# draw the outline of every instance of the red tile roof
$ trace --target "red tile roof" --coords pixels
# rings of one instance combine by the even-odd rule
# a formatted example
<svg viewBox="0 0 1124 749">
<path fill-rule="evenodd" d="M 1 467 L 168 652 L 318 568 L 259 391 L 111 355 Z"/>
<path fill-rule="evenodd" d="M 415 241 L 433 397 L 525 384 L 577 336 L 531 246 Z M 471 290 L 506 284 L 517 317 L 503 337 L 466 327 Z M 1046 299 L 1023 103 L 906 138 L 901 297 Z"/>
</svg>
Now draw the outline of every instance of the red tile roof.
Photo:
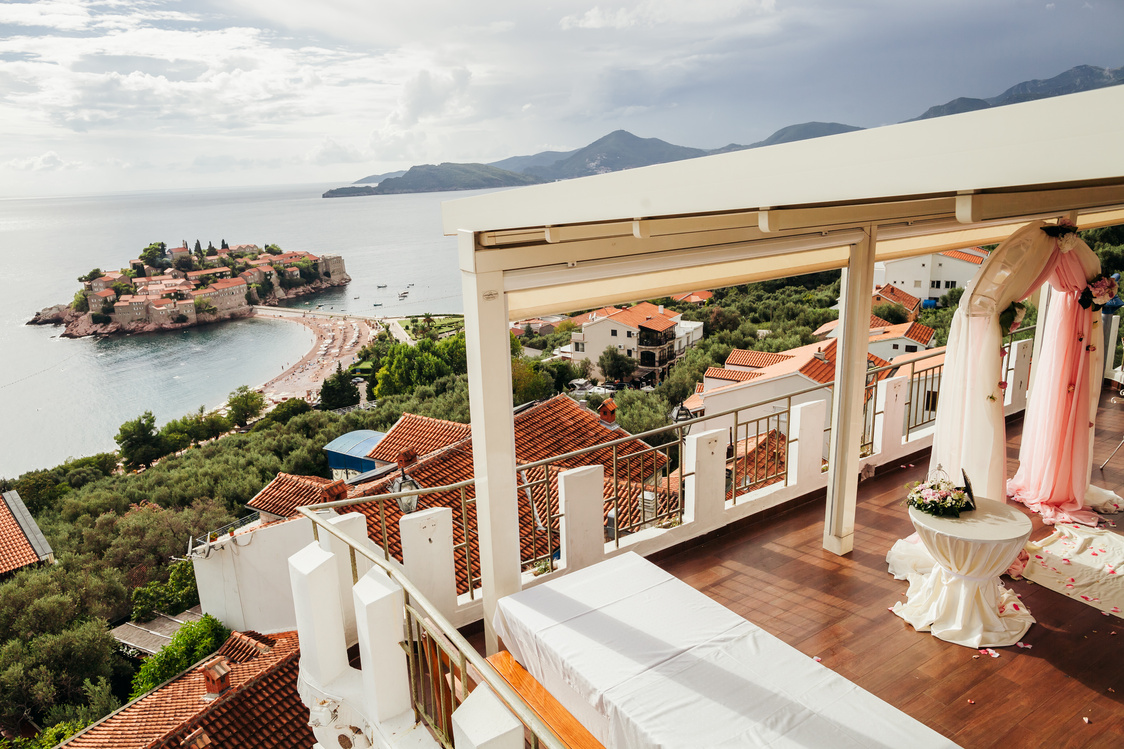
<svg viewBox="0 0 1124 749">
<path fill-rule="evenodd" d="M 219 279 L 210 285 L 209 289 L 214 290 L 222 290 L 234 287 L 242 286 L 246 286 L 246 282 L 244 278 L 238 277 L 225 279 Z"/>
<path fill-rule="evenodd" d="M 406 413 L 401 417 L 366 457 L 385 462 L 394 462 L 401 451 L 410 448 L 415 449 L 419 457 L 467 438 L 471 432 L 470 425 Z"/>
<path fill-rule="evenodd" d="M 607 317 L 619 311 L 621 308 L 611 307 L 605 307 L 600 309 L 591 311 L 577 316 L 571 317 L 570 321 L 579 327 L 595 318 L 602 318 Z"/>
<path fill-rule="evenodd" d="M 297 507 L 340 499 L 347 495 L 347 485 L 342 481 L 336 481 L 316 476 L 304 476 L 279 473 L 276 477 L 245 505 L 249 508 L 284 517 L 288 517 L 294 514 Z"/>
<path fill-rule="evenodd" d="M 820 336 L 824 336 L 836 328 L 840 321 L 837 319 L 826 322 L 814 331 L 813 335 Z M 888 321 L 883 319 L 871 313 L 870 318 L 869 329 L 874 330 L 878 328 L 887 327 L 893 325 Z"/>
<path fill-rule="evenodd" d="M 941 255 L 966 262 L 976 265 L 982 265 L 985 258 L 981 257 L 959 250 L 948 250 L 940 253 Z"/>
<path fill-rule="evenodd" d="M 697 304 L 708 300 L 713 297 L 713 292 L 709 291 L 696 291 L 673 296 L 672 299 L 677 301 Z"/>
<path fill-rule="evenodd" d="M 792 358 L 789 354 L 751 350 L 733 349 L 725 361 L 725 366 L 742 366 L 756 368 L 764 368 Z"/>
<path fill-rule="evenodd" d="M 935 330 L 918 322 L 908 322 L 877 329 L 871 331 L 870 342 L 894 338 L 907 338 L 926 346 L 931 342 L 935 334 Z"/>
<path fill-rule="evenodd" d="M 875 296 L 879 295 L 888 300 L 901 305 L 910 311 L 916 311 L 921 304 L 921 300 L 890 284 L 886 284 L 875 290 Z"/>
<path fill-rule="evenodd" d="M 207 692 L 202 668 L 196 666 L 124 707 L 60 745 L 74 749 L 176 749 L 191 745 L 185 739 L 201 731 L 207 735 L 213 747 L 252 747 L 266 749 L 284 749 L 313 746 L 315 738 L 308 724 L 309 714 L 298 693 L 299 647 L 296 631 L 267 636 L 250 632 L 233 634 L 215 655 L 227 657 L 230 667 L 230 687 L 212 701 L 203 700 Z"/>
<path fill-rule="evenodd" d="M 836 351 L 838 339 L 831 339 L 820 349 L 824 358 L 814 356 L 797 371 L 811 379 L 825 384 L 833 382 L 835 374 Z M 868 367 L 880 367 L 889 366 L 889 362 L 868 352 Z M 890 370 L 885 370 L 876 376 L 879 380 L 887 378 L 890 374 Z"/>
<path fill-rule="evenodd" d="M 705 372 L 704 377 L 739 382 L 747 381 L 761 376 L 761 372 L 751 372 L 714 367 L 710 367 Z"/>
<path fill-rule="evenodd" d="M 647 302 L 642 302 L 608 316 L 613 320 L 634 328 L 643 328 L 659 332 L 666 330 L 675 326 L 676 322 L 671 318 L 679 313 L 661 311 L 659 307 Z"/>
<path fill-rule="evenodd" d="M 93 295 L 104 299 L 110 297 L 114 297 L 116 294 L 113 289 L 108 288 L 96 292 L 95 291 Z"/>
<path fill-rule="evenodd" d="M 40 562 L 40 557 L 33 548 L 24 530 L 8 505 L 9 495 L 19 496 L 14 491 L 5 493 L 3 498 L 0 502 L 0 575 Z"/>
</svg>

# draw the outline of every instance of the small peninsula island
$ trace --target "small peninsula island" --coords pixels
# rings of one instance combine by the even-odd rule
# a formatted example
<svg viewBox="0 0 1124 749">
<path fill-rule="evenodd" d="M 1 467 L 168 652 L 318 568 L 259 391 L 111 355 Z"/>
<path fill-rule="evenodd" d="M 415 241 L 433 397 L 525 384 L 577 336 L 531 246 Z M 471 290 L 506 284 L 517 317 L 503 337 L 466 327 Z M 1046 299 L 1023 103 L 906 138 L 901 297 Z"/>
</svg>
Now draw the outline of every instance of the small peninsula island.
<svg viewBox="0 0 1124 749">
<path fill-rule="evenodd" d="M 251 315 L 253 304 L 275 304 L 281 300 L 350 283 L 341 255 L 325 254 L 318 256 L 302 251 L 285 252 L 275 244 L 267 244 L 264 249 L 252 244 L 229 246 L 224 239 L 218 249 L 210 241 L 205 249 L 197 239 L 193 251 L 184 239 L 182 245 L 170 247 L 159 241 L 151 244 L 119 271 L 103 271 L 98 267 L 77 279 L 83 284 L 69 304 L 59 304 L 40 311 L 27 324 L 66 325 L 63 337 L 76 338 L 87 336 L 171 330 Z"/>
</svg>

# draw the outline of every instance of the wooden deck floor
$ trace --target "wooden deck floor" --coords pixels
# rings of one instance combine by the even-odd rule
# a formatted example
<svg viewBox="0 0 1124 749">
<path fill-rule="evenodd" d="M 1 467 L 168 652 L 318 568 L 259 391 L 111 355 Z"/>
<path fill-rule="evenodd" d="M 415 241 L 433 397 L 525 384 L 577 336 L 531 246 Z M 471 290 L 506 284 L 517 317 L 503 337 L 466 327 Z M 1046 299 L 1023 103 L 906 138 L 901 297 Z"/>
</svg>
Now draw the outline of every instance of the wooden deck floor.
<svg viewBox="0 0 1124 749">
<path fill-rule="evenodd" d="M 814 502 L 659 561 L 659 565 L 708 595 L 871 692 L 965 747 L 1124 747 L 1124 619 L 1104 616 L 1093 608 L 1025 581 L 1003 581 L 1020 595 L 1038 621 L 1023 638 L 1033 648 L 1000 647 L 1000 658 L 972 658 L 977 652 L 918 632 L 886 609 L 904 598 L 907 584 L 888 575 L 884 556 L 894 541 L 913 532 L 902 502 L 904 483 L 925 478 L 927 459 L 868 480 L 860 485 L 854 552 L 841 558 L 822 550 L 823 502 Z M 1120 492 L 1124 487 L 1124 449 L 1115 456 L 1103 473 L 1097 470 L 1124 434 L 1124 403 L 1111 404 L 1109 390 L 1102 396 L 1094 453 L 1094 482 Z M 1008 425 L 1009 476 L 1016 468 L 1022 423 Z M 1033 515 L 1035 540 L 1051 532 Z"/>
</svg>

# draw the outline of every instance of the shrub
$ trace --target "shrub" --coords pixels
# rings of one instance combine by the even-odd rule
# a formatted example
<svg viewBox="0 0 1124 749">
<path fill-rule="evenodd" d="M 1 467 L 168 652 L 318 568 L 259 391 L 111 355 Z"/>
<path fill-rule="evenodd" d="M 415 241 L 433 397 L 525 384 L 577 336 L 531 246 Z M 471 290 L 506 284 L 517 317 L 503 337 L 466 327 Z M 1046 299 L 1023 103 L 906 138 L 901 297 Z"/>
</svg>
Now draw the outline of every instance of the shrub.
<svg viewBox="0 0 1124 749">
<path fill-rule="evenodd" d="M 109 324 L 112 322 L 112 318 L 109 315 L 97 313 L 91 314 L 91 319 L 93 323 L 99 325 L 105 324 Z"/>
<path fill-rule="evenodd" d="M 201 620 L 184 624 L 173 636 L 170 642 L 154 655 L 146 659 L 134 677 L 132 685 L 131 699 L 135 699 L 180 673 L 192 665 L 219 649 L 230 635 L 230 631 L 211 615 L 205 615 Z"/>
</svg>

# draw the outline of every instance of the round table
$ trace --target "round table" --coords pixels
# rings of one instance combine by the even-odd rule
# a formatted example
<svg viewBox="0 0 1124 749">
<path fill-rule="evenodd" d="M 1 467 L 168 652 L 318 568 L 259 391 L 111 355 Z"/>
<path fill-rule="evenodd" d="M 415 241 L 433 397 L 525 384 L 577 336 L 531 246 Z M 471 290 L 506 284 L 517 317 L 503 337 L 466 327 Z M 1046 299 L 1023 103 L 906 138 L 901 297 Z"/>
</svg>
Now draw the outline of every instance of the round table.
<svg viewBox="0 0 1124 749">
<path fill-rule="evenodd" d="M 896 604 L 892 610 L 920 631 L 929 631 L 939 639 L 973 648 L 1012 645 L 1018 641 L 1035 620 L 1014 593 L 1004 588 L 999 578 L 1023 549 L 1032 529 L 1030 519 L 1016 508 L 995 500 L 976 498 L 976 510 L 961 513 L 959 518 L 932 516 L 911 507 L 908 515 L 934 564 L 929 572 L 910 572 L 907 602 Z"/>
</svg>

